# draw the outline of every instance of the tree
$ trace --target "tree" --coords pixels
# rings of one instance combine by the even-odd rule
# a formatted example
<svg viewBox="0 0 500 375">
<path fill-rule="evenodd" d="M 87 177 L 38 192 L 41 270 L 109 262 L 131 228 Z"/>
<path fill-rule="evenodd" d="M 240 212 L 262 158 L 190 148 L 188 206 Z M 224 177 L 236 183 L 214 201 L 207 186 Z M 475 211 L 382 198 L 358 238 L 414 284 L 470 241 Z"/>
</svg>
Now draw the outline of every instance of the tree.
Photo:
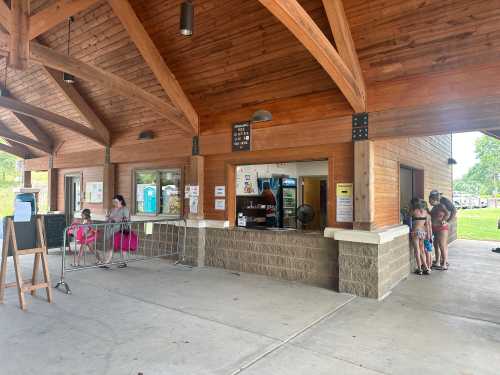
<svg viewBox="0 0 500 375">
<path fill-rule="evenodd" d="M 454 181 L 454 190 L 475 194 L 489 195 L 498 193 L 500 185 L 499 175 L 500 173 L 500 141 L 490 136 L 483 136 L 476 140 L 475 151 L 478 161 L 461 179 Z"/>
</svg>

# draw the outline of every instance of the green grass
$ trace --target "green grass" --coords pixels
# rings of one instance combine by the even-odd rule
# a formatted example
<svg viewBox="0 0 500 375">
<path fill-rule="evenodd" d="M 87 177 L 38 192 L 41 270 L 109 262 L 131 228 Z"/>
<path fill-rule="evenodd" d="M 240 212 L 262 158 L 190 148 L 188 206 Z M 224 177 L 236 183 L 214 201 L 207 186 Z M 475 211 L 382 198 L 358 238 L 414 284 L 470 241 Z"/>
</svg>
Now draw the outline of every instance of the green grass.
<svg viewBox="0 0 500 375">
<path fill-rule="evenodd" d="M 462 209 L 458 211 L 458 238 L 464 239 L 481 240 L 489 240 L 500 241 L 500 229 L 497 229 L 497 222 L 500 217 L 500 208 L 484 208 L 482 209 Z"/>
</svg>

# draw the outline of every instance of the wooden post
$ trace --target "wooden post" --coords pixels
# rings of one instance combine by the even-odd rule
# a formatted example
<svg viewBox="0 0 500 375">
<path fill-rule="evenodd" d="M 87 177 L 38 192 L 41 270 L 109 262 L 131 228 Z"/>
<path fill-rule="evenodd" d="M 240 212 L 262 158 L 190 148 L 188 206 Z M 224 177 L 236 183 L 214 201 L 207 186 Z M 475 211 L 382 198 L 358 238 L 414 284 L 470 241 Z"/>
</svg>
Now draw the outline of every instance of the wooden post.
<svg viewBox="0 0 500 375">
<path fill-rule="evenodd" d="M 32 187 L 31 176 L 31 171 L 24 171 L 23 176 L 23 187 L 26 188 L 30 188 Z"/>
<path fill-rule="evenodd" d="M 112 209 L 112 199 L 115 194 L 115 164 L 110 163 L 109 152 L 109 147 L 106 150 L 106 158 L 103 169 L 103 209 L 106 211 Z"/>
<path fill-rule="evenodd" d="M 367 140 L 362 141 L 358 141 L 354 143 L 354 194 L 355 202 L 354 229 L 371 230 L 375 229 L 374 216 L 375 212 L 374 187 L 374 148 L 373 141 Z"/>
<path fill-rule="evenodd" d="M 190 219 L 204 219 L 204 157 L 199 155 L 195 156 L 191 156 L 190 163 L 186 177 L 185 182 L 186 185 L 194 186 L 198 186 L 199 191 L 198 202 L 198 211 L 196 214 L 190 212 L 189 205 L 189 197 L 185 197 L 185 203 L 186 201 L 188 215 L 186 216 Z"/>
<path fill-rule="evenodd" d="M 48 210 L 49 212 L 53 211 L 57 211 L 57 205 L 58 183 L 58 173 L 57 169 L 53 168 L 53 156 L 49 156 L 49 164 L 47 172 L 48 172 Z"/>
</svg>

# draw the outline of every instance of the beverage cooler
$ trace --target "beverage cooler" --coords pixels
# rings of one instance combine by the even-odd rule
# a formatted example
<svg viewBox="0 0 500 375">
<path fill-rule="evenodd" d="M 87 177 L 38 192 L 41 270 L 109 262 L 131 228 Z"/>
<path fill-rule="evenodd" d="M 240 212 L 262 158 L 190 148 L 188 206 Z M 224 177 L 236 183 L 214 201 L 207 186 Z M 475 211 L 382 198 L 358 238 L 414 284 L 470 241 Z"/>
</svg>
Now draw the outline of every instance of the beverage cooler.
<svg viewBox="0 0 500 375">
<path fill-rule="evenodd" d="M 262 194 L 263 190 L 263 186 L 265 182 L 268 182 L 271 189 L 276 199 L 276 223 L 279 228 L 296 228 L 297 224 L 296 214 L 297 206 L 297 178 L 279 177 L 272 177 L 270 178 L 258 178 L 258 184 L 259 194 Z"/>
</svg>

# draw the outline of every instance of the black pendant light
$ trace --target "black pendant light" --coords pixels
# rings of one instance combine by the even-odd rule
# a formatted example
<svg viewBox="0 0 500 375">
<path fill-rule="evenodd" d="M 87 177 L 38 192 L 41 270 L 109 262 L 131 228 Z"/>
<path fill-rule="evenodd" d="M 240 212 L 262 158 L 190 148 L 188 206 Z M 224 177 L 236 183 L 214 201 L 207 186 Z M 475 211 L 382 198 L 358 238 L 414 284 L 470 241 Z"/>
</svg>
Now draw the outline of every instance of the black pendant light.
<svg viewBox="0 0 500 375">
<path fill-rule="evenodd" d="M 181 4 L 180 25 L 180 33 L 185 36 L 190 36 L 193 34 L 194 18 L 194 7 L 192 1 L 186 0 Z"/>
<path fill-rule="evenodd" d="M 69 17 L 68 20 L 68 28 L 67 47 L 67 54 L 69 57 L 70 53 L 70 44 L 71 28 L 71 24 L 74 20 L 74 18 L 73 17 Z M 66 83 L 71 84 L 75 83 L 75 77 L 69 73 L 63 72 L 63 79 Z"/>
</svg>

